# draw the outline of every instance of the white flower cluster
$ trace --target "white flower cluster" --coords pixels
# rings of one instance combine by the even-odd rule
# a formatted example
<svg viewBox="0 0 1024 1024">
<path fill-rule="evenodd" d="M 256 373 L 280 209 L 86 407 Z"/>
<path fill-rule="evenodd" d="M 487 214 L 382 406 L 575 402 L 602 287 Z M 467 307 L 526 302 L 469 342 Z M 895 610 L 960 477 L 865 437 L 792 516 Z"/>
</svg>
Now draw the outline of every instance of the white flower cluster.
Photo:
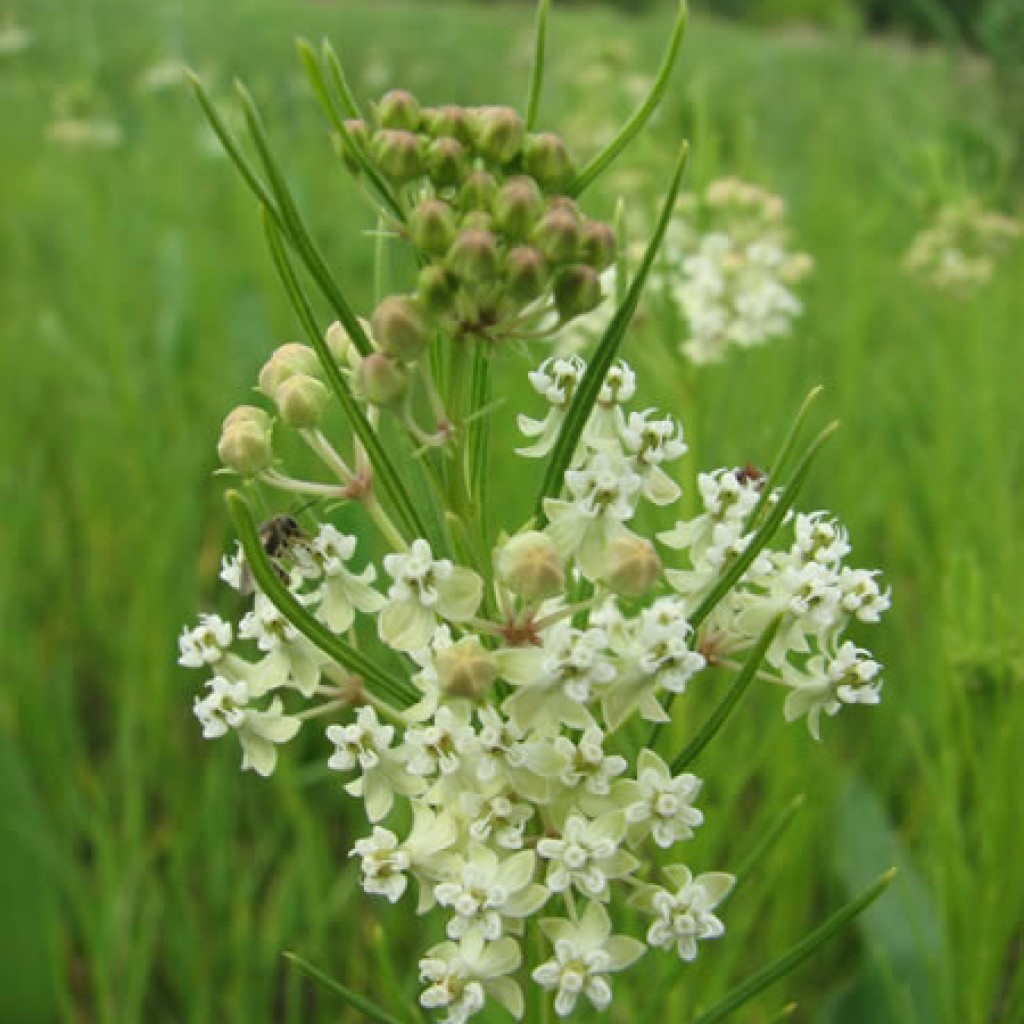
<svg viewBox="0 0 1024 1024">
<path fill-rule="evenodd" d="M 681 349 L 696 364 L 721 361 L 731 345 L 746 349 L 788 335 L 804 307 L 791 288 L 809 273 L 814 265 L 810 256 L 787 249 L 783 199 L 733 177 L 713 181 L 702 196 L 688 195 L 680 197 L 659 262 L 652 276 L 652 291 L 661 295 L 689 328 L 689 339 Z"/>
<path fill-rule="evenodd" d="M 941 208 L 932 225 L 918 233 L 904 257 L 904 267 L 933 288 L 966 297 L 991 278 L 1000 257 L 1012 243 L 1024 236 L 1024 222 L 994 211 L 985 210 L 977 200 L 968 200 Z"/>
<path fill-rule="evenodd" d="M 879 699 L 879 665 L 842 635 L 850 621 L 874 622 L 889 604 L 874 572 L 849 568 L 847 534 L 826 514 L 792 516 L 789 547 L 761 550 L 745 575 L 694 629 L 691 616 L 753 536 L 756 518 L 773 505 L 756 470 L 721 471 L 699 477 L 703 511 L 658 537 L 679 564 L 666 568 L 657 547 L 636 525 L 641 506 L 672 507 L 681 490 L 665 468 L 687 451 L 681 426 L 674 418 L 627 407 L 637 388 L 633 370 L 621 361 L 610 369 L 558 496 L 545 501 L 546 527 L 531 524 L 498 542 L 487 586 L 478 571 L 437 556 L 423 537 L 383 557 L 382 567 L 353 568 L 357 541 L 326 524 L 274 551 L 277 569 L 302 607 L 337 634 L 363 619 L 420 696 L 410 708 L 393 707 L 321 652 L 259 590 L 237 628 L 211 614 L 180 637 L 181 664 L 212 674 L 194 710 L 208 738 L 235 732 L 243 747 L 243 766 L 269 775 L 281 745 L 310 717 L 332 713 L 330 767 L 344 775 L 346 792 L 362 800 L 371 828 L 354 846 L 366 891 L 397 903 L 415 883 L 418 911 L 443 913 L 448 937 L 420 960 L 421 1005 L 443 1012 L 445 1024 L 461 1024 L 492 1000 L 521 1018 L 527 981 L 552 992 L 555 1012 L 565 1017 L 584 1005 L 603 1011 L 612 1000 L 611 975 L 630 966 L 650 948 L 673 950 L 684 961 L 694 960 L 700 942 L 724 933 L 716 909 L 732 888 L 732 876 L 717 872 L 694 875 L 677 851 L 704 821 L 697 804 L 703 781 L 649 749 L 631 750 L 619 730 L 634 716 L 656 723 L 668 721 L 667 707 L 711 664 L 722 666 L 754 644 L 768 622 L 781 621 L 767 659 L 766 678 L 788 688 L 786 718 L 806 717 L 816 737 L 821 713 Z M 520 455 L 541 458 L 550 451 L 586 365 L 576 357 L 550 357 L 529 378 L 548 405 L 546 416 L 519 420 L 531 443 Z M 626 901 L 649 918 L 644 939 L 615 932 L 613 909 Z M 547 940 L 546 958 L 524 967 L 531 926 Z M 246 570 L 237 556 L 225 562 L 223 578 L 244 591 Z M 237 640 L 251 644 L 247 656 L 231 650 Z"/>
</svg>

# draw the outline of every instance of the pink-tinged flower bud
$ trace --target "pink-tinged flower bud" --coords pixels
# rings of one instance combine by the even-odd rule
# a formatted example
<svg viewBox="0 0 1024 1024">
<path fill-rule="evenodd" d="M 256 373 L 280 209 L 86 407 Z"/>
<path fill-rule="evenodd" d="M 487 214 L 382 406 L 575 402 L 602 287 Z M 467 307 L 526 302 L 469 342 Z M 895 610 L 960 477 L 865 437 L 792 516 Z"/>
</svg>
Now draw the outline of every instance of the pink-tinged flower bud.
<svg viewBox="0 0 1024 1024">
<path fill-rule="evenodd" d="M 408 383 L 408 373 L 405 368 L 383 353 L 373 353 L 361 360 L 355 375 L 355 388 L 357 395 L 371 404 L 385 408 L 400 406 L 406 395 Z"/>
<path fill-rule="evenodd" d="M 616 593 L 625 597 L 640 597 L 652 587 L 661 574 L 662 564 L 653 544 L 648 539 L 630 535 L 624 535 L 611 540 L 606 549 L 606 571 L 602 578 L 603 582 Z"/>
<path fill-rule="evenodd" d="M 493 655 L 485 649 L 476 637 L 468 636 L 437 652 L 435 659 L 435 665 L 441 689 L 450 696 L 477 700 L 483 697 L 499 673 Z"/>
<path fill-rule="evenodd" d="M 321 381 L 303 374 L 295 374 L 280 383 L 274 396 L 281 420 L 287 426 L 298 429 L 314 428 L 319 424 L 325 407 L 330 397 L 330 391 Z"/>
<path fill-rule="evenodd" d="M 370 135 L 366 123 L 360 119 L 349 119 L 344 122 L 351 144 L 366 149 L 370 144 Z M 362 172 L 360 165 L 353 155 L 350 146 L 339 136 L 336 140 L 341 154 L 345 164 L 350 173 L 357 175 Z"/>
<path fill-rule="evenodd" d="M 427 174 L 434 185 L 440 189 L 455 186 L 464 178 L 468 165 L 468 160 L 465 148 L 457 139 L 450 137 L 441 137 L 434 140 L 428 145 L 425 158 Z"/>
<path fill-rule="evenodd" d="M 420 136 L 406 130 L 383 129 L 374 136 L 372 146 L 372 154 L 382 173 L 390 180 L 400 186 L 421 175 L 424 169 L 422 148 Z"/>
<path fill-rule="evenodd" d="M 512 537 L 495 552 L 495 567 L 498 577 L 509 590 L 530 602 L 538 601 L 555 596 L 563 592 L 565 584 L 565 576 L 562 558 L 550 537 L 538 531 L 526 531 Z"/>
<path fill-rule="evenodd" d="M 380 100 L 376 108 L 376 114 L 378 122 L 382 128 L 415 131 L 419 129 L 421 121 L 421 110 L 419 102 L 412 94 L 404 90 L 392 90 L 385 94 Z"/>
<path fill-rule="evenodd" d="M 473 171 L 465 180 L 458 194 L 457 206 L 464 211 L 479 210 L 490 212 L 498 191 L 498 186 L 492 174 L 482 170 Z"/>
<path fill-rule="evenodd" d="M 499 273 L 500 261 L 497 239 L 491 232 L 473 228 L 461 232 L 449 250 L 446 260 L 446 268 L 460 280 L 467 283 L 484 283 L 494 280 Z"/>
<path fill-rule="evenodd" d="M 225 467 L 245 477 L 253 476 L 270 466 L 273 461 L 272 434 L 272 422 L 268 414 L 260 408 L 246 405 L 237 407 L 228 414 L 223 423 L 217 448 L 218 456 Z"/>
<path fill-rule="evenodd" d="M 617 246 L 615 232 L 608 224 L 598 221 L 589 221 L 583 227 L 581 233 L 580 258 L 588 265 L 599 271 L 603 270 L 612 264 L 615 260 Z"/>
<path fill-rule="evenodd" d="M 526 172 L 536 179 L 543 189 L 550 192 L 560 192 L 570 184 L 576 175 L 575 163 L 564 142 L 560 137 L 552 133 L 540 133 L 527 137 L 523 150 L 523 161 Z"/>
<path fill-rule="evenodd" d="M 429 330 L 415 296 L 388 296 L 378 305 L 371 318 L 373 338 L 384 352 L 403 363 L 414 360 L 422 353 L 429 339 Z"/>
<path fill-rule="evenodd" d="M 548 285 L 549 275 L 547 263 L 539 250 L 531 246 L 518 246 L 508 252 L 505 262 L 507 292 L 512 299 L 521 303 L 527 303 L 540 296 Z"/>
<path fill-rule="evenodd" d="M 481 108 L 473 112 L 469 123 L 471 138 L 477 150 L 484 159 L 497 164 L 506 164 L 512 161 L 522 149 L 525 133 L 525 124 L 520 114 L 511 107 L 499 106 Z"/>
<path fill-rule="evenodd" d="M 469 143 L 468 118 L 468 111 L 463 107 L 456 105 L 446 105 L 423 112 L 422 118 L 424 126 L 430 135 L 436 138 L 449 137 L 456 139 L 463 143 Z"/>
<path fill-rule="evenodd" d="M 600 277 L 595 269 L 582 263 L 560 269 L 555 279 L 553 291 L 557 310 L 563 320 L 568 320 L 591 311 L 598 305 L 602 297 Z"/>
<path fill-rule="evenodd" d="M 325 341 L 334 359 L 340 364 L 354 367 L 359 361 L 359 352 L 345 327 L 338 321 L 334 321 L 328 327 L 325 333 Z M 363 329 L 364 334 L 369 338 L 372 333 L 372 328 L 369 322 L 359 317 L 359 322 Z"/>
<path fill-rule="evenodd" d="M 275 349 L 270 358 L 261 369 L 258 378 L 258 389 L 271 398 L 275 398 L 276 390 L 283 381 L 296 374 L 315 376 L 320 375 L 321 368 L 318 357 L 312 348 L 298 343 L 288 343 Z"/>
<path fill-rule="evenodd" d="M 520 240 L 528 238 L 538 218 L 543 210 L 543 197 L 535 181 L 527 176 L 518 176 L 508 180 L 497 196 L 494 203 L 494 212 L 495 222 L 500 230 L 513 239 Z"/>
<path fill-rule="evenodd" d="M 432 264 L 422 268 L 419 274 L 416 294 L 423 309 L 430 315 L 441 318 L 451 312 L 455 304 L 457 282 L 443 266 Z"/>
<path fill-rule="evenodd" d="M 568 263 L 577 259 L 580 245 L 580 230 L 577 219 L 569 210 L 556 207 L 547 211 L 538 222 L 534 230 L 532 241 L 547 259 L 554 263 Z"/>
<path fill-rule="evenodd" d="M 472 210 L 463 216 L 460 223 L 460 227 L 464 230 L 479 230 L 493 232 L 494 226 L 494 219 L 492 215 L 484 211 L 478 210 Z"/>
<path fill-rule="evenodd" d="M 440 255 L 447 252 L 455 238 L 457 231 L 455 216 L 450 206 L 440 199 L 426 199 L 418 204 L 410 214 L 408 222 L 409 237 L 416 248 L 425 253 L 432 255 Z"/>
</svg>

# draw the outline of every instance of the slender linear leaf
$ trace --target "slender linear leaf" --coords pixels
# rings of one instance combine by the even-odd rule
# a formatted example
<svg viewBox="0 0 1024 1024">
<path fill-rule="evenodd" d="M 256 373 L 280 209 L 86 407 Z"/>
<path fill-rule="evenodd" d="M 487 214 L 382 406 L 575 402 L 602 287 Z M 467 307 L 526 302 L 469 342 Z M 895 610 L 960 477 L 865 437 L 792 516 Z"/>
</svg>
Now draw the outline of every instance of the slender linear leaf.
<svg viewBox="0 0 1024 1024">
<path fill-rule="evenodd" d="M 546 44 L 550 0 L 538 0 L 535 28 L 535 42 L 525 119 L 526 131 L 532 131 L 536 123 L 538 109 L 542 91 L 545 68 Z"/>
<path fill-rule="evenodd" d="M 805 794 L 798 794 L 769 825 L 750 851 L 735 868 L 737 884 L 743 883 L 782 837 L 806 802 Z"/>
<path fill-rule="evenodd" d="M 570 464 L 585 426 L 639 302 L 643 289 L 668 226 L 688 158 L 689 144 L 683 142 L 655 230 L 624 300 L 617 310 L 591 358 L 561 427 L 558 439 L 551 454 L 536 507 L 538 521 L 544 521 L 544 498 L 556 496 L 562 488 L 564 475 Z"/>
<path fill-rule="evenodd" d="M 824 924 L 809 934 L 781 957 L 738 986 L 712 1008 L 695 1019 L 690 1024 L 716 1024 L 758 995 L 775 982 L 791 972 L 850 923 L 888 888 L 897 873 L 895 868 L 888 871 L 858 897 L 846 904 L 832 915 Z"/>
<path fill-rule="evenodd" d="M 685 0 L 680 0 L 677 17 L 665 56 L 649 95 L 631 117 L 613 140 L 587 164 L 568 189 L 569 196 L 578 196 L 606 170 L 644 127 L 659 106 L 668 85 L 686 31 L 688 20 L 688 8 Z"/>
<path fill-rule="evenodd" d="M 378 1024 L 408 1024 L 391 1015 L 370 1000 L 354 991 L 292 952 L 284 952 L 283 956 L 302 971 L 336 994 L 346 1003 Z"/>
</svg>

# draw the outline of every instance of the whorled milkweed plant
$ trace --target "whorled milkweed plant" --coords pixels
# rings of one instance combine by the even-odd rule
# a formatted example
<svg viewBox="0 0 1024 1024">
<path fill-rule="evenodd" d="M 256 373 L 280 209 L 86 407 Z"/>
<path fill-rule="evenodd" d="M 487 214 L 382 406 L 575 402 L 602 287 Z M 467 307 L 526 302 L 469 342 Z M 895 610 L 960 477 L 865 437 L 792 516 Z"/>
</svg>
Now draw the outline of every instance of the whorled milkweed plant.
<svg viewBox="0 0 1024 1024">
<path fill-rule="evenodd" d="M 651 95 L 609 147 L 580 169 L 558 135 L 535 130 L 548 10 L 540 4 L 537 52 L 525 115 L 507 107 L 423 107 L 409 92 L 389 92 L 364 117 L 330 48 L 300 51 L 341 153 L 390 232 L 413 252 L 417 271 L 406 292 L 385 297 L 365 320 L 354 313 L 299 214 L 249 94 L 240 95 L 257 162 L 249 161 L 196 81 L 194 85 L 213 126 L 262 206 L 270 250 L 309 343 L 278 347 L 258 375 L 265 405 L 239 405 L 225 420 L 217 452 L 241 484 L 227 495 L 241 545 L 223 564 L 222 578 L 252 601 L 238 623 L 207 614 L 180 638 L 181 663 L 208 675 L 194 709 L 206 737 L 237 736 L 244 767 L 268 776 L 283 745 L 314 723 L 325 723 L 325 758 L 365 809 L 369 828 L 352 849 L 367 893 L 443 918 L 448 938 L 421 953 L 421 1005 L 458 1024 L 493 1002 L 522 1018 L 528 989 L 559 1016 L 610 1006 L 614 977 L 654 950 L 692 962 L 702 941 L 720 938 L 733 875 L 688 865 L 684 846 L 703 822 L 695 760 L 751 683 L 779 686 L 786 719 L 804 718 L 817 738 L 822 714 L 880 699 L 880 665 L 844 636 L 851 621 L 876 622 L 889 603 L 875 572 L 848 566 L 848 535 L 831 515 L 796 513 L 796 495 L 831 427 L 799 454 L 800 414 L 768 475 L 750 467 L 699 475 L 700 512 L 651 537 L 637 524 L 644 505 L 672 512 L 682 492 L 670 469 L 688 448 L 676 417 L 633 404 L 636 376 L 618 354 L 671 216 L 685 162 L 684 147 L 654 234 L 604 334 L 588 357 L 550 355 L 559 333 L 602 299 L 602 273 L 616 261 L 616 232 L 581 208 L 582 194 L 640 130 L 661 97 L 683 36 L 683 8 Z M 663 725 L 711 666 L 736 678 L 706 724 L 683 749 L 670 749 Z M 719 1020 L 813 950 L 885 888 L 887 877 L 701 1018 Z M 519 456 L 537 468 L 532 518 L 508 523 L 486 488 L 493 464 Z M 515 352 L 531 354 L 536 403 L 519 417 L 521 440 L 492 435 L 489 426 Z M 320 499 L 322 521 L 308 530 L 286 513 L 256 524 L 269 491 Z M 287 471 L 281 454 L 288 435 L 306 443 L 321 467 L 314 480 Z M 366 525 L 358 537 L 341 532 L 327 517 L 341 504 L 362 507 Z M 318 323 L 295 265 L 301 264 L 337 319 Z M 371 1020 L 396 1019 L 340 982 L 329 983 Z M 628 935 L 619 920 L 627 903 L 646 925 Z"/>
</svg>

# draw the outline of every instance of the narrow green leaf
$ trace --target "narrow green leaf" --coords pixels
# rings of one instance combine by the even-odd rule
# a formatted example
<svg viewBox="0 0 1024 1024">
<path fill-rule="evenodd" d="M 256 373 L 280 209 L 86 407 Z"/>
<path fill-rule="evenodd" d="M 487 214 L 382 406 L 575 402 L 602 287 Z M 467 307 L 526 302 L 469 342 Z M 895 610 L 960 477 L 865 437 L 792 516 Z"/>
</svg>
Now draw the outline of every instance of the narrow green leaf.
<svg viewBox="0 0 1024 1024">
<path fill-rule="evenodd" d="M 336 88 L 346 116 L 353 119 L 364 119 L 364 114 L 360 109 L 348 81 L 342 64 L 329 40 L 325 38 L 322 43 L 322 52 L 323 58 L 330 71 L 332 80 Z"/>
<path fill-rule="evenodd" d="M 367 656 L 346 643 L 312 615 L 279 578 L 260 541 L 258 527 L 246 500 L 238 491 L 231 490 L 226 493 L 225 498 L 238 532 L 247 563 L 260 589 L 289 621 L 316 646 L 344 667 L 360 676 L 369 689 L 375 693 L 389 698 L 400 706 L 409 706 L 417 700 L 419 695 L 413 686 L 383 671 Z"/>
<path fill-rule="evenodd" d="M 750 851 L 735 868 L 737 884 L 742 884 L 753 872 L 757 866 L 775 846 L 787 830 L 806 801 L 804 794 L 799 794 L 786 805 L 782 812 L 767 828 Z"/>
<path fill-rule="evenodd" d="M 851 922 L 886 890 L 898 872 L 893 868 L 888 871 L 859 896 L 839 909 L 821 926 L 809 934 L 781 957 L 738 986 L 713 1007 L 691 1022 L 691 1024 L 717 1024 L 778 980 L 792 971 Z"/>
<path fill-rule="evenodd" d="M 488 408 L 491 394 L 490 353 L 485 345 L 477 344 L 474 351 L 471 381 L 471 400 L 469 430 L 469 479 L 471 492 L 482 509 L 485 503 L 484 489 L 488 480 L 487 465 L 490 419 Z"/>
<path fill-rule="evenodd" d="M 306 301 L 285 250 L 282 238 L 269 217 L 264 217 L 264 225 L 273 259 L 300 321 L 312 346 L 316 351 L 327 378 L 353 430 L 365 449 L 384 493 L 389 498 L 406 531 L 416 537 L 429 537 L 418 509 L 411 499 L 400 474 L 375 431 L 351 393 Z"/>
<path fill-rule="evenodd" d="M 649 95 L 631 117 L 613 140 L 585 166 L 567 191 L 570 196 L 577 197 L 606 170 L 644 127 L 658 107 L 667 88 L 685 34 L 688 21 L 688 10 L 686 0 L 680 0 L 677 17 L 665 56 Z"/>
<path fill-rule="evenodd" d="M 338 981 L 292 952 L 284 952 L 283 956 L 302 971 L 333 992 L 353 1008 L 378 1024 L 406 1024 L 406 1022 L 394 1017 L 365 997 L 353 991 Z"/>
<path fill-rule="evenodd" d="M 778 630 L 782 616 L 778 616 L 769 623 L 762 633 L 732 685 L 699 732 L 673 761 L 671 767 L 673 774 L 680 772 L 690 764 L 719 731 L 753 680 Z"/>
<path fill-rule="evenodd" d="M 603 335 L 580 383 L 561 428 L 558 439 L 551 454 L 536 506 L 536 515 L 539 522 L 544 522 L 543 499 L 556 496 L 562 488 L 565 471 L 569 468 L 584 428 L 627 329 L 635 312 L 648 276 L 670 221 L 688 156 L 689 144 L 683 142 L 655 230 L 625 297 Z"/>
<path fill-rule="evenodd" d="M 526 131 L 532 131 L 535 126 L 544 77 L 548 18 L 550 5 L 550 0 L 538 0 L 535 28 L 535 44 L 525 119 Z"/>
</svg>

